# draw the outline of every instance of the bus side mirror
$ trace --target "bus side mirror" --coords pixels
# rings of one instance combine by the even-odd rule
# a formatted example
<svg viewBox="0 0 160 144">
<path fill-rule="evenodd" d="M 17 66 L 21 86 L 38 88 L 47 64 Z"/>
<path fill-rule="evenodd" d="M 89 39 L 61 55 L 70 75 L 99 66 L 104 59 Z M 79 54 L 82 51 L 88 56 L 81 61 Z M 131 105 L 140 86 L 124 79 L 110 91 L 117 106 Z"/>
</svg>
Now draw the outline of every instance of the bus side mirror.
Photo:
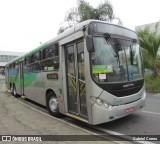
<svg viewBox="0 0 160 144">
<path fill-rule="evenodd" d="M 87 35 L 86 38 L 86 44 L 88 52 L 94 52 L 95 51 L 93 41 L 93 36 L 91 35 Z"/>
</svg>

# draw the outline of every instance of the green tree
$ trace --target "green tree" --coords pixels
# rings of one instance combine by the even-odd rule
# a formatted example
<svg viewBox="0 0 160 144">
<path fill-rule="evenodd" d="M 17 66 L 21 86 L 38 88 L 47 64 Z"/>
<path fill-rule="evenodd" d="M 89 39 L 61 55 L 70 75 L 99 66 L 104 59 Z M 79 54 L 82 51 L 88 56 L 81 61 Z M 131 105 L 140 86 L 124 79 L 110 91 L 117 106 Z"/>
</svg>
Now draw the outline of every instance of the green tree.
<svg viewBox="0 0 160 144">
<path fill-rule="evenodd" d="M 113 8 L 112 4 L 107 0 L 106 2 L 106 0 L 102 3 L 100 4 L 95 8 L 88 3 L 87 1 L 83 0 L 78 0 L 77 3 L 77 7 L 71 8 L 69 12 L 67 14 L 65 18 L 65 22 L 69 23 L 68 24 L 67 28 L 61 27 L 58 33 L 60 33 L 64 31 L 66 29 L 73 26 L 78 23 L 89 19 L 93 19 L 100 20 L 104 21 L 111 22 L 114 20 L 118 20 L 118 22 L 121 26 L 122 24 L 122 23 L 120 19 L 114 15 Z"/>
<path fill-rule="evenodd" d="M 140 43 L 141 47 L 145 50 L 141 51 L 143 52 L 144 60 L 144 65 L 145 63 L 148 67 L 150 65 L 152 67 L 153 71 L 153 75 L 155 78 L 158 74 L 159 62 L 157 55 L 157 52 L 160 46 L 160 37 L 157 32 L 158 32 L 158 22 L 155 26 L 155 28 L 153 32 L 152 30 L 151 32 L 150 27 L 145 27 L 144 29 L 140 29 L 137 31 L 140 41 Z"/>
</svg>

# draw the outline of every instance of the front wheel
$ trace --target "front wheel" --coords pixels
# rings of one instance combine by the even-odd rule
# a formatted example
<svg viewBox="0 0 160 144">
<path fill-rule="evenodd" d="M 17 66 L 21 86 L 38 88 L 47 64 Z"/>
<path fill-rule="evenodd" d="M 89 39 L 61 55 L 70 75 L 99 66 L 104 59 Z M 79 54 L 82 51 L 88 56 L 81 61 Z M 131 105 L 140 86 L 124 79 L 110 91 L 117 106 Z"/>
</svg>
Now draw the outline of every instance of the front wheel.
<svg viewBox="0 0 160 144">
<path fill-rule="evenodd" d="M 61 117 L 62 116 L 59 112 L 58 102 L 57 98 L 54 93 L 55 92 L 49 92 L 47 95 L 47 108 L 50 114 L 53 116 L 57 117 Z"/>
</svg>

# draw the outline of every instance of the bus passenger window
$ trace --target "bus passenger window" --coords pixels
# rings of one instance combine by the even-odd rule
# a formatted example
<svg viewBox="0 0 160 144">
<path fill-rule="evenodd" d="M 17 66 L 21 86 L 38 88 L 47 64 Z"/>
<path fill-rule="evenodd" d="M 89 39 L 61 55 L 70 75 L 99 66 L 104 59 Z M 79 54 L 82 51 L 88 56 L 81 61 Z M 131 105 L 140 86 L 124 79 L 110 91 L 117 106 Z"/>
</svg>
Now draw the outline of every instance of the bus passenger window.
<svg viewBox="0 0 160 144">
<path fill-rule="evenodd" d="M 19 63 L 17 61 L 15 64 L 15 68 L 18 68 L 19 67 Z"/>
<path fill-rule="evenodd" d="M 43 57 L 42 64 L 42 69 L 45 71 L 51 71 L 58 70 L 59 68 L 59 55 L 58 44 L 54 44 L 50 46 L 43 50 L 43 55 L 42 53 Z"/>
<path fill-rule="evenodd" d="M 58 44 L 54 44 L 50 46 L 43 50 L 43 59 L 47 59 L 52 57 L 59 56 Z"/>
<path fill-rule="evenodd" d="M 42 62 L 44 63 L 42 64 L 43 66 L 43 70 L 45 71 L 58 70 L 59 68 L 59 58 L 57 57 L 49 59 L 48 59 Z"/>
<path fill-rule="evenodd" d="M 41 52 L 38 52 L 34 54 L 31 56 L 31 63 L 37 62 L 41 60 Z"/>
<path fill-rule="evenodd" d="M 41 70 L 41 63 L 39 62 L 35 62 L 37 63 L 31 64 L 31 71 L 36 72 L 40 72 Z"/>
<path fill-rule="evenodd" d="M 13 63 L 12 66 L 12 68 L 15 68 L 15 63 Z"/>
<path fill-rule="evenodd" d="M 29 55 L 26 59 L 26 65 L 30 64 L 31 62 L 31 57 Z"/>
<path fill-rule="evenodd" d="M 37 52 L 31 55 L 31 71 L 34 72 L 40 72 L 41 70 L 41 61 L 40 63 L 41 57 L 41 51 L 40 51 L 38 52 Z"/>
</svg>

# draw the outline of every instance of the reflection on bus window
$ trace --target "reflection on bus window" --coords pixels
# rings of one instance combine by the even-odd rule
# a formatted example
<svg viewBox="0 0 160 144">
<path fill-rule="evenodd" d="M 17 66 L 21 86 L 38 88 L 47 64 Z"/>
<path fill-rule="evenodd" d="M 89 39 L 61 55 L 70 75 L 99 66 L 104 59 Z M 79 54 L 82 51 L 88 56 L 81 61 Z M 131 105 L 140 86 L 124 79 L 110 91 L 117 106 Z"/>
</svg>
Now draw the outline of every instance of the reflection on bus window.
<svg viewBox="0 0 160 144">
<path fill-rule="evenodd" d="M 52 45 L 43 50 L 43 54 L 42 69 L 44 71 L 55 71 L 53 70 L 57 71 L 59 68 L 59 52 L 58 45 L 56 44 L 52 44 Z"/>
<path fill-rule="evenodd" d="M 95 80 L 99 82 L 113 82 L 128 81 L 133 80 L 140 79 L 143 77 L 142 73 L 141 60 L 139 48 L 139 44 L 137 43 L 133 43 L 132 41 L 124 40 L 116 38 L 112 38 L 112 43 L 106 41 L 104 37 L 96 37 L 95 36 L 94 41 L 95 52 L 93 52 L 91 56 L 92 68 L 92 73 Z"/>
</svg>

